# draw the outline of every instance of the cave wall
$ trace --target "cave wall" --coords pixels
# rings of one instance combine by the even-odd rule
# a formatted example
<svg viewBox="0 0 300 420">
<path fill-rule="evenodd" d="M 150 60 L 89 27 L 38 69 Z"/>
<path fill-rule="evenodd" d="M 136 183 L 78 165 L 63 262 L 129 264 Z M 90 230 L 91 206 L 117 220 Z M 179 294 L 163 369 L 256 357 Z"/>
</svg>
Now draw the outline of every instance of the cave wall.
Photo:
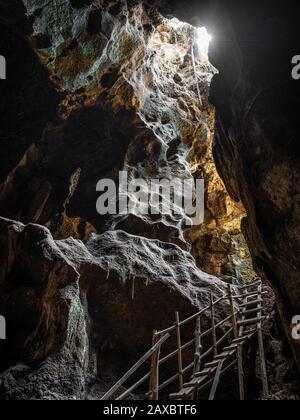
<svg viewBox="0 0 300 420">
<path fill-rule="evenodd" d="M 3 398 L 59 398 L 64 397 L 85 398 L 87 371 L 95 373 L 88 360 L 92 355 L 86 310 L 87 293 L 90 311 L 101 332 L 99 345 L 117 346 L 124 337 L 127 349 L 134 346 L 129 336 L 136 321 L 135 314 L 144 315 L 143 306 L 132 303 L 132 279 L 136 278 L 145 303 L 160 289 L 162 301 L 157 301 L 157 308 L 162 308 L 164 299 L 170 303 L 170 314 L 161 320 L 156 311 L 136 326 L 143 340 L 140 352 L 148 346 L 144 328 L 154 329 L 159 322 L 170 323 L 175 306 L 180 306 L 185 315 L 207 303 L 210 290 L 218 296 L 224 286 L 217 278 L 201 272 L 186 251 L 188 238 L 199 266 L 211 273 L 227 276 L 231 255 L 231 235 L 240 238 L 239 222 L 246 212 L 243 229 L 257 269 L 272 285 L 276 293 L 280 313 L 289 339 L 291 317 L 299 312 L 299 219 L 298 194 L 299 151 L 296 138 L 298 121 L 295 111 L 298 107 L 298 88 L 290 75 L 290 58 L 296 54 L 296 13 L 290 21 L 288 6 L 264 1 L 245 6 L 232 1 L 222 4 L 218 2 L 155 2 L 164 15 L 177 16 L 196 25 L 206 25 L 214 36 L 209 58 L 220 73 L 213 78 L 210 97 L 217 110 L 216 121 L 208 97 L 207 82 L 203 85 L 206 109 L 200 111 L 196 89 L 183 89 L 178 78 L 175 92 L 171 90 L 167 78 L 161 86 L 152 74 L 145 71 L 145 62 L 153 60 L 150 41 L 153 34 L 173 49 L 172 30 L 153 6 L 145 3 L 147 13 L 141 12 L 141 2 L 129 2 L 129 13 L 124 15 L 123 2 L 57 2 L 56 7 L 44 0 L 35 4 L 25 1 L 0 2 L 2 15 L 1 24 L 5 32 L 10 28 L 13 48 L 6 52 L 12 60 L 16 87 L 13 113 L 3 122 L 5 129 L 1 152 L 4 164 L 1 168 L 0 215 L 25 223 L 1 219 L 1 251 L 2 255 L 1 302 L 8 316 L 24 334 L 16 346 L 11 341 L 4 351 L 8 355 L 12 347 L 18 349 L 11 362 L 25 362 L 7 372 L 0 384 Z M 120 168 L 133 167 L 136 174 L 158 175 L 163 170 L 175 170 L 186 176 L 185 168 L 170 162 L 174 156 L 185 157 L 185 164 L 193 165 L 204 159 L 197 171 L 211 181 L 209 193 L 215 198 L 206 210 L 207 224 L 202 230 L 192 230 L 184 237 L 176 221 L 161 220 L 153 225 L 135 213 L 125 220 L 100 220 L 89 210 L 95 201 L 94 185 L 100 176 L 116 177 Z M 128 320 L 120 330 L 107 339 L 101 325 L 124 315 L 119 309 L 121 301 Z M 70 368 L 76 367 L 74 387 L 67 368 L 63 373 L 69 386 L 66 392 L 55 384 L 61 367 L 69 363 Z M 177 127 L 168 113 L 169 105 L 186 94 Z M 167 279 L 159 286 L 148 285 L 147 277 L 153 276 L 157 258 L 161 261 L 162 273 Z M 126 273 L 127 283 L 120 275 L 132 260 L 133 254 L 139 262 L 150 257 L 146 276 L 143 265 Z M 20 304 L 25 294 L 26 300 L 19 314 L 28 314 L 28 325 L 19 324 L 12 309 Z M 19 47 L 28 61 L 28 69 L 20 72 L 15 63 Z M 217 175 L 211 153 L 211 139 L 215 122 L 216 132 L 213 149 L 216 165 L 223 182 Z M 49 319 L 55 320 L 55 327 L 74 334 L 62 334 L 56 330 L 49 330 Z M 4 116 L 9 94 L 8 90 L 1 97 Z M 14 114 L 20 115 L 19 130 L 14 132 Z M 63 316 L 58 315 L 54 303 L 58 295 Z M 103 314 L 96 313 L 97 299 L 103 303 Z M 298 343 L 291 341 L 296 356 L 300 361 Z M 41 369 L 36 370 L 32 364 L 47 359 Z M 111 273 L 107 265 L 116 260 L 118 264 Z M 113 301 L 116 314 L 104 305 Z M 104 253 L 108 259 L 96 260 L 99 252 Z M 87 285 L 90 281 L 97 291 L 94 295 Z M 158 121 L 151 112 L 163 111 Z M 105 236 L 88 238 L 95 231 Z M 24 262 L 24 256 L 34 263 L 32 267 Z M 46 381 L 50 381 L 47 389 L 39 388 Z M 137 81 L 148 89 L 139 91 Z M 174 68 L 168 70 L 174 83 Z M 113 139 L 115 154 L 109 153 Z M 46 225 L 49 231 L 30 222 Z M 186 48 L 186 40 L 183 35 L 181 47 Z M 174 127 L 180 134 L 179 142 L 174 133 Z M 23 271 L 28 274 L 20 282 L 20 275 Z M 126 243 L 129 248 L 128 254 L 123 255 Z M 28 377 L 32 388 L 26 391 Z M 162 147 L 168 138 L 168 148 Z M 32 120 L 40 123 L 31 127 Z"/>
<path fill-rule="evenodd" d="M 107 2 L 103 1 L 85 2 L 32 3 L 24 0 L 15 3 L 18 20 L 7 6 L 2 6 L 7 25 L 17 29 L 11 49 L 17 57 L 18 43 L 27 41 L 23 54 L 36 61 L 30 77 L 24 71 L 21 80 L 27 81 L 24 92 L 35 76 L 35 87 L 42 99 L 45 90 L 44 102 L 40 107 L 39 98 L 30 98 L 34 105 L 25 102 L 26 113 L 38 117 L 45 107 L 50 117 L 41 122 L 36 139 L 28 126 L 29 137 L 17 136 L 13 143 L 8 139 L 10 153 L 13 163 L 2 169 L 5 173 L 0 188 L 0 215 L 23 223 L 34 222 L 47 226 L 57 239 L 72 237 L 86 240 L 91 232 L 104 231 L 112 227 L 153 239 L 159 238 L 177 244 L 186 249 L 191 246 L 197 265 L 204 271 L 230 281 L 250 279 L 253 275 L 248 249 L 241 234 L 240 225 L 244 212 L 243 206 L 231 199 L 217 172 L 212 156 L 212 141 L 214 129 L 214 110 L 208 102 L 209 84 L 216 71 L 209 63 L 196 62 L 204 108 L 200 110 L 189 44 L 194 28 L 188 24 L 163 18 L 152 4 L 140 2 Z M 205 224 L 183 231 L 185 220 L 179 218 L 156 220 L 135 213 L 126 218 L 114 218 L 109 222 L 94 211 L 97 195 L 95 187 L 99 179 L 111 178 L 117 181 L 118 170 L 126 170 L 135 178 L 165 178 L 178 176 L 188 179 L 192 177 L 205 179 Z M 34 72 L 36 66 L 45 75 L 44 85 L 38 85 L 38 79 Z M 2 97 L 8 101 L 10 84 Z M 17 70 L 10 83 L 18 82 Z M 3 118 L 9 118 L 3 104 Z M 23 98 L 19 88 L 16 93 Z M 51 102 L 47 94 L 54 96 Z M 17 67 L 14 62 L 9 68 Z M 1 143 L 4 150 L 7 143 Z"/>
<path fill-rule="evenodd" d="M 214 38 L 210 46 L 210 60 L 220 73 L 213 78 L 210 96 L 210 102 L 216 106 L 216 132 L 213 149 L 216 165 L 229 193 L 234 200 L 242 202 L 246 210 L 247 216 L 243 221 L 243 230 L 252 255 L 256 270 L 271 284 L 277 295 L 277 303 L 286 334 L 299 364 L 300 356 L 299 343 L 291 338 L 292 318 L 300 313 L 299 254 L 299 148 L 298 139 L 299 125 L 300 83 L 292 79 L 292 58 L 299 53 L 298 39 L 299 15 L 296 4 L 270 0 L 245 2 L 231 1 L 209 1 L 197 2 L 190 0 L 184 8 L 177 2 L 158 1 L 160 7 L 166 13 L 174 14 L 194 23 L 200 20 L 194 11 L 202 9 L 201 23 L 206 25 Z"/>
<path fill-rule="evenodd" d="M 299 279 L 300 261 L 299 257 L 300 243 L 299 173 L 300 167 L 300 160 L 298 140 L 299 126 L 300 86 L 291 77 L 291 59 L 297 52 L 297 27 L 299 23 L 298 15 L 293 5 L 265 1 L 258 3 L 251 3 L 248 8 L 239 7 L 233 2 L 226 11 L 229 28 L 221 33 L 222 41 L 229 40 L 235 45 L 233 58 L 217 46 L 211 53 L 211 59 L 221 73 L 214 80 L 211 92 L 211 100 L 217 107 L 217 133 L 214 146 L 214 154 L 218 169 L 232 197 L 242 201 L 246 209 L 247 217 L 242 224 L 256 266 L 262 276 L 270 282 L 276 292 L 279 310 L 284 324 L 286 333 L 299 363 L 300 357 L 299 343 L 291 338 L 291 319 L 300 312 L 300 284 Z"/>
<path fill-rule="evenodd" d="M 300 242 L 299 173 L 300 168 L 298 136 L 299 130 L 300 85 L 291 76 L 291 59 L 298 52 L 297 39 L 298 41 L 299 14 L 293 4 L 284 4 L 280 2 L 263 1 L 246 4 L 235 2 L 218 3 L 213 15 L 215 19 L 210 31 L 216 34 L 216 40 L 211 46 L 210 59 L 220 72 L 214 79 L 211 90 L 211 101 L 217 109 L 214 155 L 218 169 L 232 197 L 236 200 L 241 200 L 245 207 L 247 215 L 243 222 L 243 229 L 256 267 L 260 274 L 272 284 L 277 296 L 277 302 L 286 333 L 299 364 L 300 356 L 299 343 L 291 338 L 291 319 L 300 312 L 299 253 Z"/>
<path fill-rule="evenodd" d="M 215 70 L 206 57 L 196 57 L 197 70 L 201 76 L 202 110 L 191 68 L 190 37 L 196 29 L 186 23 L 164 18 L 152 7 L 133 1 L 126 8 L 124 2 L 80 2 L 75 1 L 35 2 L 25 0 L 13 2 L 15 9 L 0 1 L 1 10 L 4 16 L 3 31 L 14 30 L 10 52 L 14 59 L 12 80 L 19 83 L 15 92 L 15 101 L 31 122 L 41 115 L 42 120 L 36 132 L 28 126 L 28 136 L 24 138 L 23 125 L 12 143 L 8 141 L 13 159 L 6 159 L 6 142 L 0 145 L 4 157 L 3 176 L 0 187 L 0 308 L 7 321 L 8 340 L 0 343 L 0 399 L 88 399 L 89 383 L 102 374 L 95 360 L 104 365 L 111 354 L 116 353 L 115 363 L 122 363 L 122 373 L 150 347 L 153 329 L 162 329 L 173 323 L 175 309 L 184 318 L 209 304 L 211 293 L 218 298 L 227 286 L 213 274 L 224 275 L 223 266 L 235 277 L 231 234 L 240 235 L 239 222 L 245 210 L 233 203 L 217 173 L 212 157 L 211 146 L 215 112 L 208 101 L 209 86 Z M 190 252 L 191 231 L 185 234 L 186 215 L 153 218 L 135 211 L 125 217 L 99 217 L 96 212 L 96 183 L 103 177 L 117 180 L 119 169 L 127 170 L 132 177 L 154 178 L 177 176 L 184 179 L 193 179 L 196 164 L 198 173 L 205 173 L 208 188 L 214 189 L 214 197 L 208 210 L 207 228 L 217 237 L 227 236 L 227 247 L 217 243 L 206 253 L 212 257 L 209 265 L 203 258 L 197 264 Z M 34 71 L 24 71 L 21 78 L 16 63 L 20 47 Z M 10 98 L 9 88 L 3 90 L 2 114 L 13 121 L 15 109 L 6 111 L 6 103 Z M 193 231 L 195 256 L 208 243 L 196 237 L 203 233 Z M 228 233 L 217 223 L 223 218 L 235 224 L 233 230 L 229 222 Z M 219 263 L 213 256 L 221 253 L 225 256 Z M 219 205 L 221 210 L 214 215 L 210 210 Z M 229 312 L 226 302 L 220 315 Z M 203 317 L 203 325 L 208 323 L 208 315 Z M 4 134 L 11 132 L 3 126 Z"/>
</svg>

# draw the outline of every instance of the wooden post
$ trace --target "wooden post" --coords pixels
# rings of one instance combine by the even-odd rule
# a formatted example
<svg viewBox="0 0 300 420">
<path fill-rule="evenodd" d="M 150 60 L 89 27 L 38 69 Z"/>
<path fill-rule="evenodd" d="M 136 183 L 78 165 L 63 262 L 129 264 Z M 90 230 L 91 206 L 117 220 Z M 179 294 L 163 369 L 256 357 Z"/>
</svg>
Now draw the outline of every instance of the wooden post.
<svg viewBox="0 0 300 420">
<path fill-rule="evenodd" d="M 232 285 L 228 284 L 228 296 L 231 308 L 232 321 L 233 333 L 234 339 L 238 338 L 238 326 L 235 311 L 234 301 L 233 298 L 231 286 Z"/>
<path fill-rule="evenodd" d="M 239 380 L 239 386 L 240 398 L 241 400 L 245 400 L 244 376 L 243 361 L 243 350 L 241 345 L 239 345 L 237 349 L 238 374 Z M 233 336 L 236 340 L 239 336 L 238 326 L 237 319 L 235 312 L 234 300 L 233 298 L 231 286 L 229 283 L 228 288 L 228 293 L 230 305 L 231 307 L 232 318 Z M 243 330 L 240 331 L 243 332 Z"/>
<path fill-rule="evenodd" d="M 214 379 L 212 388 L 210 393 L 209 400 L 209 401 L 213 401 L 215 398 L 216 393 L 223 367 L 225 360 L 221 360 L 218 365 L 217 368 Z"/>
<path fill-rule="evenodd" d="M 194 367 L 194 374 L 200 372 L 201 368 L 201 355 L 202 351 L 201 332 L 201 316 L 199 315 L 196 319 L 195 338 L 195 348 Z"/>
<path fill-rule="evenodd" d="M 169 339 L 170 335 L 171 334 L 166 334 L 158 340 L 157 340 L 155 345 L 133 366 L 108 392 L 102 397 L 101 396 L 101 400 L 109 400 L 130 377 L 150 358 L 157 349 L 161 347 L 161 346 L 165 341 Z"/>
<path fill-rule="evenodd" d="M 240 399 L 241 401 L 245 401 L 245 389 L 244 376 L 243 355 L 243 346 L 239 345 L 237 349 L 237 357 L 238 367 L 239 387 Z M 244 331 L 244 325 L 242 325 L 239 330 L 239 337 L 243 337 Z M 246 318 L 246 313 L 247 307 L 245 306 L 243 310 L 242 320 L 243 322 Z M 248 297 L 245 298 L 245 303 L 247 303 L 248 299 Z M 248 291 L 246 287 L 246 295 Z"/>
<path fill-rule="evenodd" d="M 238 367 L 239 387 L 240 399 L 241 401 L 245 401 L 245 391 L 244 376 L 243 357 L 243 349 L 242 345 L 239 345 L 237 349 L 237 355 Z"/>
<path fill-rule="evenodd" d="M 194 363 L 193 376 L 195 376 L 195 374 L 200 372 L 201 368 L 201 363 L 202 345 L 201 324 L 201 315 L 199 314 L 196 319 L 195 336 L 195 346 Z M 198 389 L 197 387 L 197 391 L 193 392 L 192 397 L 191 395 L 191 400 L 195 400 L 195 394 L 198 400 Z"/>
<path fill-rule="evenodd" d="M 263 338 L 262 325 L 262 320 L 261 322 L 262 314 L 262 302 L 258 303 L 258 307 L 257 318 L 260 318 L 260 322 L 259 320 L 257 327 L 258 331 L 258 341 L 259 349 L 261 373 L 263 388 L 263 396 L 266 398 L 269 394 L 269 390 L 267 372 L 265 354 Z M 262 300 L 262 285 L 261 283 L 258 287 L 258 300 Z"/>
<path fill-rule="evenodd" d="M 213 299 L 213 295 L 211 292 L 210 296 L 211 312 L 211 320 L 212 330 L 212 334 L 213 350 L 214 356 L 217 356 L 218 354 L 216 329 L 215 316 L 215 311 Z"/>
<path fill-rule="evenodd" d="M 179 384 L 179 391 L 181 391 L 183 387 L 183 371 L 182 352 L 182 348 L 181 335 L 180 326 L 179 313 L 177 312 L 175 313 L 176 327 L 177 346 L 178 350 L 178 364 Z"/>
<path fill-rule="evenodd" d="M 151 363 L 150 387 L 150 397 L 149 399 L 153 401 L 157 401 L 159 396 L 159 360 L 161 347 L 159 346 L 157 350 L 152 354 Z M 153 331 L 153 346 L 159 341 L 160 337 L 157 333 L 157 331 Z"/>
</svg>

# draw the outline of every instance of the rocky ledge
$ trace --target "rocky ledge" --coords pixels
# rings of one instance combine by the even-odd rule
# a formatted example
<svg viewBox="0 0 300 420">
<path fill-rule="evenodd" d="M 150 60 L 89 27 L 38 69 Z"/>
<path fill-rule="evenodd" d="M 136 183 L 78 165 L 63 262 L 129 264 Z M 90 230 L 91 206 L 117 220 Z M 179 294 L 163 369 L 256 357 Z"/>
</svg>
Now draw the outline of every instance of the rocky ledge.
<svg viewBox="0 0 300 420">
<path fill-rule="evenodd" d="M 102 374 L 97 368 L 97 359 L 105 366 L 105 357 L 116 351 L 121 356 L 124 370 L 151 346 L 152 332 L 155 328 L 161 330 L 173 324 L 175 311 L 180 311 L 181 316 L 187 317 L 209 304 L 211 293 L 218 298 L 224 291 L 224 283 L 214 277 L 201 272 L 190 255 L 175 245 L 133 236 L 121 231 L 110 231 L 100 235 L 93 234 L 86 244 L 73 238 L 55 241 L 47 228 L 33 224 L 25 225 L 5 219 L 0 219 L 0 245 L 1 253 L 0 274 L 0 307 L 6 318 L 8 335 L 7 340 L 1 346 L 1 371 L 5 371 L 0 377 L 0 397 L 6 399 L 86 399 L 90 382 Z M 224 312 L 229 311 L 224 302 Z"/>
</svg>

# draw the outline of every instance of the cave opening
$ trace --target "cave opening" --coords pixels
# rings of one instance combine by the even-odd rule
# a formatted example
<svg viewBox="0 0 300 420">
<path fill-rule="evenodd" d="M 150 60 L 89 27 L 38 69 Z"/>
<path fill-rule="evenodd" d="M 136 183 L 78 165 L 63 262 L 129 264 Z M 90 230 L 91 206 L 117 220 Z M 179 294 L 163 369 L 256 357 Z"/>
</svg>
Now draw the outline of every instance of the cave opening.
<svg viewBox="0 0 300 420">
<path fill-rule="evenodd" d="M 138 115 L 144 126 L 130 146 L 123 165 L 132 177 L 171 177 L 175 174 L 185 177 L 204 178 L 206 186 L 206 207 L 204 224 L 200 227 L 187 228 L 181 219 L 160 217 L 155 219 L 146 216 L 135 209 L 128 217 L 114 217 L 108 222 L 110 227 L 138 236 L 174 243 L 193 254 L 199 268 L 205 272 L 216 276 L 226 282 L 240 284 L 251 280 L 255 275 L 249 250 L 241 230 L 241 222 L 246 213 L 243 206 L 231 199 L 217 171 L 212 153 L 212 144 L 215 127 L 215 111 L 209 101 L 210 83 L 217 71 L 210 63 L 208 57 L 209 47 L 212 37 L 204 26 L 195 27 L 176 18 L 166 19 L 142 39 L 142 43 L 129 61 L 125 60 L 120 73 L 133 90 L 134 99 L 137 103 Z M 98 371 L 98 382 L 92 388 L 91 393 L 97 396 L 105 384 L 105 379 L 112 382 L 127 371 L 120 359 L 121 354 L 126 366 L 131 365 L 144 352 L 137 347 L 132 353 L 131 336 L 127 336 L 128 327 L 134 324 L 136 334 L 148 321 L 143 318 L 142 324 L 131 319 L 127 314 L 133 311 L 123 306 L 131 305 L 125 298 L 122 307 L 127 316 L 115 322 L 123 335 L 122 343 L 115 344 L 111 338 L 113 326 L 108 318 L 104 320 L 99 316 L 97 306 L 100 298 L 94 291 L 87 294 L 87 300 L 94 326 L 96 341 L 91 344 L 96 351 Z M 120 76 L 116 70 L 115 76 L 108 87 L 106 81 L 110 79 L 110 70 L 103 78 L 105 88 L 113 89 Z M 226 384 L 227 393 L 219 396 L 225 399 L 237 394 L 236 384 Z M 108 329 L 100 338 L 97 332 L 104 323 Z M 172 370 L 169 366 L 161 375 L 166 379 Z M 137 300 L 141 299 L 142 293 L 138 287 L 135 291 Z M 165 313 L 163 324 L 173 316 Z M 130 275 L 129 284 L 126 288 L 131 290 L 130 299 L 132 294 Z M 153 310 L 146 304 L 147 312 Z M 165 396 L 173 388 L 167 388 Z"/>
</svg>

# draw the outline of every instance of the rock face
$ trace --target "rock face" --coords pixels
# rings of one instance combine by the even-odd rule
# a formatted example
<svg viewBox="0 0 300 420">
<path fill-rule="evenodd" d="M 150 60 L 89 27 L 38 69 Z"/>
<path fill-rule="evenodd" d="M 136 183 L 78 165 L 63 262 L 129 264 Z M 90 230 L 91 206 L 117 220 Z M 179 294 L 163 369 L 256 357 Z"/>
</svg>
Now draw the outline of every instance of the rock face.
<svg viewBox="0 0 300 420">
<path fill-rule="evenodd" d="M 118 228 L 133 234 L 175 243 L 185 249 L 190 247 L 199 267 L 206 272 L 227 279 L 251 277 L 253 273 L 247 248 L 240 231 L 240 223 L 245 211 L 230 198 L 216 170 L 211 149 L 214 124 L 214 111 L 208 102 L 208 93 L 211 80 L 216 71 L 209 63 L 206 55 L 194 49 L 196 65 L 194 70 L 190 44 L 197 35 L 195 28 L 176 19 L 165 19 L 154 8 L 140 2 L 136 5 L 115 7 L 96 1 L 81 5 L 63 1 L 38 4 L 24 1 L 19 13 L 25 8 L 28 24 L 27 37 L 41 64 L 49 71 L 49 77 L 60 96 L 56 116 L 50 117 L 40 139 L 27 144 L 27 150 L 20 150 L 12 166 L 4 166 L 5 177 L 0 188 L 0 215 L 25 223 L 32 222 L 48 226 L 56 239 L 72 237 L 86 240 L 91 232 L 104 231 L 110 228 Z M 96 185 L 99 179 L 108 178 L 117 180 L 119 170 L 126 170 L 131 178 L 179 178 L 183 179 L 202 178 L 206 181 L 205 224 L 185 231 L 185 218 L 180 215 L 173 218 L 150 218 L 135 211 L 128 217 L 108 219 L 98 215 L 95 208 L 97 198 Z M 52 88 L 53 103 L 59 96 Z M 22 143 L 17 136 L 15 144 Z M 200 101 L 197 84 L 201 95 Z"/>
<path fill-rule="evenodd" d="M 211 147 L 214 124 L 214 111 L 208 101 L 209 86 L 216 71 L 208 60 L 207 55 L 191 45 L 198 31 L 189 24 L 160 15 L 154 7 L 140 3 L 126 5 L 122 2 L 77 1 L 35 2 L 24 0 L 0 5 L 3 17 L 3 34 L 10 28 L 16 29 L 6 47 L 10 83 L 3 91 L 1 109 L 9 124 L 1 128 L 6 139 L 0 146 L 3 157 L 0 183 L 0 225 L 1 258 L 0 283 L 0 308 L 7 320 L 8 340 L 1 343 L 0 394 L 3 399 L 84 399 L 88 395 L 90 382 L 101 373 L 97 360 L 103 366 L 113 352 L 122 353 L 123 371 L 150 347 L 153 329 L 162 329 L 173 323 L 175 310 L 184 318 L 208 304 L 211 292 L 218 297 L 226 287 L 214 274 L 226 279 L 240 279 L 240 266 L 249 261 L 245 244 L 241 242 L 240 222 L 245 210 L 230 199 L 214 165 Z M 104 177 L 118 181 L 119 170 L 127 171 L 129 178 L 185 179 L 204 178 L 207 199 L 204 225 L 187 229 L 187 217 L 183 215 L 152 217 L 134 209 L 126 216 L 101 217 L 96 213 L 97 182 Z M 28 65 L 21 74 L 17 69 L 17 50 L 23 47 Z M 17 87 L 13 92 L 16 106 L 6 111 L 5 105 L 15 81 Z M 20 117 L 16 131 L 14 117 L 17 111 Z"/>
<path fill-rule="evenodd" d="M 50 233 L 43 227 L 31 225 L 26 228 L 22 225 L 2 218 L 0 223 L 1 239 L 1 279 L 0 283 L 1 295 L 1 310 L 7 321 L 7 340 L 1 342 L 1 371 L 7 371 L 0 378 L 0 391 L 1 399 L 66 399 L 74 398 L 79 399 L 84 396 L 85 382 L 89 363 L 88 342 L 84 310 L 80 300 L 79 283 L 79 275 L 52 240 Z M 39 369 L 33 367 L 38 363 Z"/>
<path fill-rule="evenodd" d="M 122 352 L 126 368 L 150 347 L 151 331 L 173 324 L 176 309 L 184 317 L 207 305 L 211 290 L 218 297 L 224 288 L 224 283 L 214 276 L 230 281 L 253 276 L 248 247 L 241 233 L 240 224 L 243 218 L 244 232 L 257 269 L 270 282 L 277 293 L 279 309 L 289 338 L 291 317 L 299 312 L 299 284 L 297 178 L 300 166 L 296 143 L 297 123 L 292 110 L 299 104 L 297 97 L 291 102 L 288 95 L 295 87 L 289 71 L 291 49 L 285 46 L 294 29 L 288 29 L 286 13 L 275 4 L 270 19 L 265 22 L 266 2 L 240 9 L 232 0 L 223 6 L 217 1 L 212 9 L 209 2 L 191 2 L 186 6 L 181 2 L 65 1 L 0 0 L 2 47 L 8 63 L 9 83 L 0 87 L 1 128 L 0 209 L 0 231 L 0 307 L 8 322 L 9 340 L 0 343 L 0 397 L 7 399 L 87 399 L 90 384 L 99 371 L 97 360 L 105 364 L 108 353 Z M 131 178 L 203 178 L 205 182 L 205 219 L 202 225 L 188 229 L 185 215 L 152 217 L 135 210 L 125 217 L 100 217 L 96 211 L 96 183 L 104 177 L 118 181 L 119 170 L 126 170 Z M 195 69 L 193 65 L 192 40 L 197 36 L 196 28 L 185 21 L 198 26 L 209 23 L 216 39 L 210 53 L 214 68 L 206 55 L 194 48 Z M 281 45 L 288 59 L 284 68 L 277 64 Z M 211 101 L 217 108 L 217 117 L 208 98 L 212 77 Z M 296 356 L 300 360 L 297 342 L 291 342 Z M 195 9 L 204 20 L 197 23 Z M 216 135 L 212 155 L 212 141 L 216 125 Z M 18 65 L 19 53 L 25 66 Z"/>
<path fill-rule="evenodd" d="M 218 170 L 230 195 L 235 201 L 243 203 L 247 215 L 243 223 L 243 230 L 252 255 L 256 270 L 271 284 L 277 295 L 277 302 L 286 333 L 299 365 L 299 342 L 291 339 L 291 319 L 300 312 L 299 303 L 299 206 L 298 202 L 299 154 L 297 139 L 299 128 L 298 114 L 300 93 L 300 83 L 292 79 L 292 58 L 299 53 L 297 28 L 300 22 L 295 4 L 283 4 L 278 1 L 254 1 L 241 7 L 237 0 L 208 2 L 199 2 L 191 0 L 183 9 L 177 1 L 171 3 L 162 0 L 157 2 L 164 13 L 169 13 L 194 24 L 198 23 L 194 10 L 201 10 L 202 22 L 214 36 L 209 55 L 210 60 L 219 72 L 213 79 L 210 95 L 210 102 L 216 106 L 216 133 L 213 151 Z"/>
<path fill-rule="evenodd" d="M 97 358 L 105 364 L 105 351 L 117 351 L 125 355 L 124 366 L 137 360 L 151 344 L 151 331 L 156 328 L 164 329 L 174 322 L 174 314 L 177 309 L 185 318 L 208 305 L 211 291 L 215 296 L 221 296 L 224 288 L 221 281 L 200 271 L 195 265 L 193 258 L 177 246 L 137 237 L 118 231 L 111 231 L 100 235 L 92 234 L 85 246 L 81 241 L 73 239 L 54 241 L 47 228 L 32 224 L 26 226 L 6 219 L 0 219 L 0 245 L 1 253 L 0 304 L 1 310 L 7 321 L 8 339 L 0 345 L 1 371 L 6 371 L 0 377 L 0 398 L 5 399 L 86 399 L 88 391 L 89 381 L 97 375 Z M 162 317 L 161 307 L 165 312 Z"/>
<path fill-rule="evenodd" d="M 300 92 L 300 85 L 291 78 L 291 59 L 297 52 L 295 41 L 297 34 L 293 23 L 297 16 L 292 5 L 283 5 L 278 2 L 272 3 L 272 11 L 269 2 L 264 1 L 252 8 L 241 10 L 233 17 L 220 8 L 219 13 L 227 15 L 228 27 L 221 30 L 220 37 L 233 40 L 231 54 L 228 58 L 228 51 L 212 50 L 212 60 L 221 73 L 215 79 L 211 92 L 211 100 L 216 105 L 218 113 L 217 121 L 218 133 L 215 141 L 214 154 L 218 169 L 232 197 L 243 202 L 247 213 L 243 228 L 257 269 L 272 285 L 277 295 L 277 301 L 287 336 L 290 341 L 297 359 L 300 364 L 300 351 L 299 342 L 291 339 L 291 319 L 300 312 L 299 253 L 300 244 L 299 239 L 300 214 L 299 201 L 299 183 L 300 157 L 297 139 L 299 130 L 299 120 L 298 115 Z M 268 19 L 264 16 L 265 10 L 269 10 Z"/>
</svg>

